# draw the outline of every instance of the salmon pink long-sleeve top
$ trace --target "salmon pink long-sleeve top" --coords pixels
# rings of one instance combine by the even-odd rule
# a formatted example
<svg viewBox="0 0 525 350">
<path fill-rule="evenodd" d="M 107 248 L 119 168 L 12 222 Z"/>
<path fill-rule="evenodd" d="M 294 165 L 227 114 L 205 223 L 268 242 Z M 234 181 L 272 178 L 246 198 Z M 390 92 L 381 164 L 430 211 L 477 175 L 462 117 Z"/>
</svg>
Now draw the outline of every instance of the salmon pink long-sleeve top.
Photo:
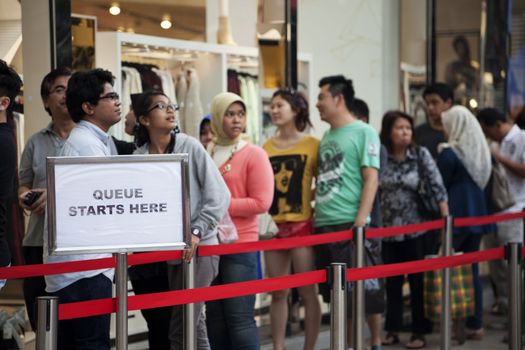
<svg viewBox="0 0 525 350">
<path fill-rule="evenodd" d="M 259 240 L 258 215 L 268 211 L 272 202 L 274 191 L 274 176 L 268 156 L 265 151 L 261 148 L 251 144 L 247 144 L 238 151 L 228 160 L 223 163 L 219 168 L 230 191 L 231 195 L 231 200 L 229 208 L 229 213 L 236 228 L 239 236 L 238 243 L 255 241 Z"/>
</svg>

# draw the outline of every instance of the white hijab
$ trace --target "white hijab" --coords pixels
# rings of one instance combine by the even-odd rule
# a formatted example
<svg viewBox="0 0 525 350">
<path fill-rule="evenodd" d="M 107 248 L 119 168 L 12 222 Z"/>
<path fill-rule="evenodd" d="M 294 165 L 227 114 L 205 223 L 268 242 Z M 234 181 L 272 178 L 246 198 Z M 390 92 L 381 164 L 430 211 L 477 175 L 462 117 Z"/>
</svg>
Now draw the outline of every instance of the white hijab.
<svg viewBox="0 0 525 350">
<path fill-rule="evenodd" d="M 492 166 L 490 150 L 482 129 L 474 115 L 465 106 L 454 106 L 441 114 L 444 131 L 448 136 L 448 144 L 459 158 L 474 181 L 481 189 L 485 188 L 490 178 Z"/>
</svg>

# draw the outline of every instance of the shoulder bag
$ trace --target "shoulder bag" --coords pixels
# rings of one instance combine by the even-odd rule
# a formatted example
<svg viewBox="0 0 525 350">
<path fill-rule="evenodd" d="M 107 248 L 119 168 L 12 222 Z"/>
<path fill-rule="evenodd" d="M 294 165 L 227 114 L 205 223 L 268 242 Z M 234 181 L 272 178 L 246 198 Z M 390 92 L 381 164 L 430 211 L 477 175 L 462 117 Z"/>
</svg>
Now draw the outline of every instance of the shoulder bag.
<svg viewBox="0 0 525 350">
<path fill-rule="evenodd" d="M 424 166 L 422 160 L 421 149 L 418 145 L 416 148 L 416 155 L 419 180 L 417 189 L 417 193 L 419 198 L 418 208 L 422 216 L 429 219 L 436 219 L 440 217 L 440 211 L 439 206 L 436 200 L 430 184 L 428 180 L 428 176 L 425 175 Z"/>
</svg>

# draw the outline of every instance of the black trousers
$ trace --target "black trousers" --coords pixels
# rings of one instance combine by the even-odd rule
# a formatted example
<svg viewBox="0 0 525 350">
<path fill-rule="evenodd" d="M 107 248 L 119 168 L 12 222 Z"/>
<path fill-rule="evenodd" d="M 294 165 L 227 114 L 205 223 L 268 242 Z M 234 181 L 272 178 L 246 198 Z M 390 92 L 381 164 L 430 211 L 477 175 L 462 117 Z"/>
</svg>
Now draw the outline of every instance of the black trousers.
<svg viewBox="0 0 525 350">
<path fill-rule="evenodd" d="M 141 312 L 147 323 L 148 329 L 149 350 L 163 350 L 170 349 L 169 332 L 172 308 L 170 307 L 164 307 L 160 308 L 144 309 Z M 134 276 L 130 278 L 133 289 L 136 295 L 169 291 L 169 283 L 166 269 L 164 268 L 160 274 L 155 273 L 149 276 L 146 273 L 141 276 Z M 166 261 L 159 263 L 143 265 L 140 268 L 149 267 L 158 273 L 155 264 L 161 264 L 166 265 Z"/>
<path fill-rule="evenodd" d="M 405 276 L 394 276 L 386 278 L 386 288 L 387 304 L 386 311 L 385 330 L 389 332 L 397 332 L 401 331 L 403 320 L 403 304 L 402 287 L 404 282 Z M 384 264 L 397 263 L 418 260 L 424 258 L 424 236 L 415 237 L 398 242 L 383 241 L 382 251 Z M 426 333 L 427 329 L 426 322 L 424 316 L 424 301 L 423 297 L 424 293 L 423 277 L 422 273 L 408 275 L 410 290 L 411 313 L 412 319 L 411 329 L 412 333 L 421 334 Z"/>
<path fill-rule="evenodd" d="M 37 314 L 36 313 L 37 309 L 36 298 L 40 296 L 49 296 L 50 294 L 45 291 L 46 284 L 43 276 L 25 278 L 23 282 L 23 290 L 28 316 L 32 329 L 36 331 Z M 32 247 L 23 247 L 23 252 L 25 264 L 43 264 L 43 247 Z"/>
</svg>

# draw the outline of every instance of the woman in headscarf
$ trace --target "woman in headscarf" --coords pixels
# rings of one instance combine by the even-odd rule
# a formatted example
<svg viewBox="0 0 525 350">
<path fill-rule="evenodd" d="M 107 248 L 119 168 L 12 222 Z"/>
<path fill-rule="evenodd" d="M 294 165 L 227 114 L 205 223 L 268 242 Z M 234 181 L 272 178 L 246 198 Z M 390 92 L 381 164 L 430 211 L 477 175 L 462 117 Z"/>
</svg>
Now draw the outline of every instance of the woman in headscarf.
<svg viewBox="0 0 525 350">
<path fill-rule="evenodd" d="M 448 192 L 450 214 L 456 217 L 464 217 L 481 216 L 489 214 L 488 207 L 484 189 L 487 185 L 490 177 L 492 168 L 490 151 L 481 127 L 473 114 L 466 108 L 462 106 L 455 106 L 442 113 L 443 128 L 448 142 L 439 146 L 440 153 L 437 159 L 437 164 Z M 453 247 L 455 252 L 471 252 L 479 250 L 482 234 L 489 232 L 490 227 L 485 226 L 454 227 L 453 238 Z M 481 339 L 484 332 L 482 326 L 482 288 L 479 276 L 478 264 L 472 264 L 475 295 L 475 314 L 467 318 L 466 325 L 467 337 L 473 339 Z"/>
<path fill-rule="evenodd" d="M 164 93 L 157 91 L 147 91 L 140 95 L 132 106 L 139 124 L 135 128 L 137 148 L 134 153 L 140 155 L 184 153 L 188 154 L 188 166 L 189 170 L 188 183 L 190 195 L 191 237 L 190 249 L 184 251 L 184 260 L 190 261 L 198 246 L 217 244 L 216 226 L 226 212 L 229 202 L 229 194 L 225 184 L 213 162 L 197 139 L 176 131 L 178 106 L 172 103 Z M 148 326 L 149 349 L 183 349 L 183 324 L 182 305 L 170 307 L 141 310 Z M 130 269 L 130 278 L 136 295 L 182 289 L 182 266 L 179 260 L 163 262 L 134 266 Z M 216 276 L 220 257 L 215 256 L 199 256 L 194 260 L 196 264 L 195 288 L 208 287 Z M 203 302 L 195 303 L 194 314 L 198 350 L 210 350 L 210 345 L 208 339 Z"/>
<path fill-rule="evenodd" d="M 240 96 L 232 93 L 221 93 L 214 98 L 211 105 L 211 124 L 216 140 L 208 146 L 208 150 L 224 179 L 231 193 L 231 201 L 228 212 L 238 233 L 238 242 L 258 241 L 259 237 L 258 226 L 258 215 L 267 212 L 271 205 L 274 191 L 274 181 L 273 172 L 267 155 L 264 150 L 241 139 L 241 135 L 246 125 L 246 105 Z M 252 350 L 259 350 L 259 337 L 254 317 L 255 295 L 207 302 L 207 324 L 211 347 L 215 350 L 243 349 Z M 221 255 L 218 275 L 212 285 L 240 282 L 257 279 L 257 252 Z"/>
</svg>

